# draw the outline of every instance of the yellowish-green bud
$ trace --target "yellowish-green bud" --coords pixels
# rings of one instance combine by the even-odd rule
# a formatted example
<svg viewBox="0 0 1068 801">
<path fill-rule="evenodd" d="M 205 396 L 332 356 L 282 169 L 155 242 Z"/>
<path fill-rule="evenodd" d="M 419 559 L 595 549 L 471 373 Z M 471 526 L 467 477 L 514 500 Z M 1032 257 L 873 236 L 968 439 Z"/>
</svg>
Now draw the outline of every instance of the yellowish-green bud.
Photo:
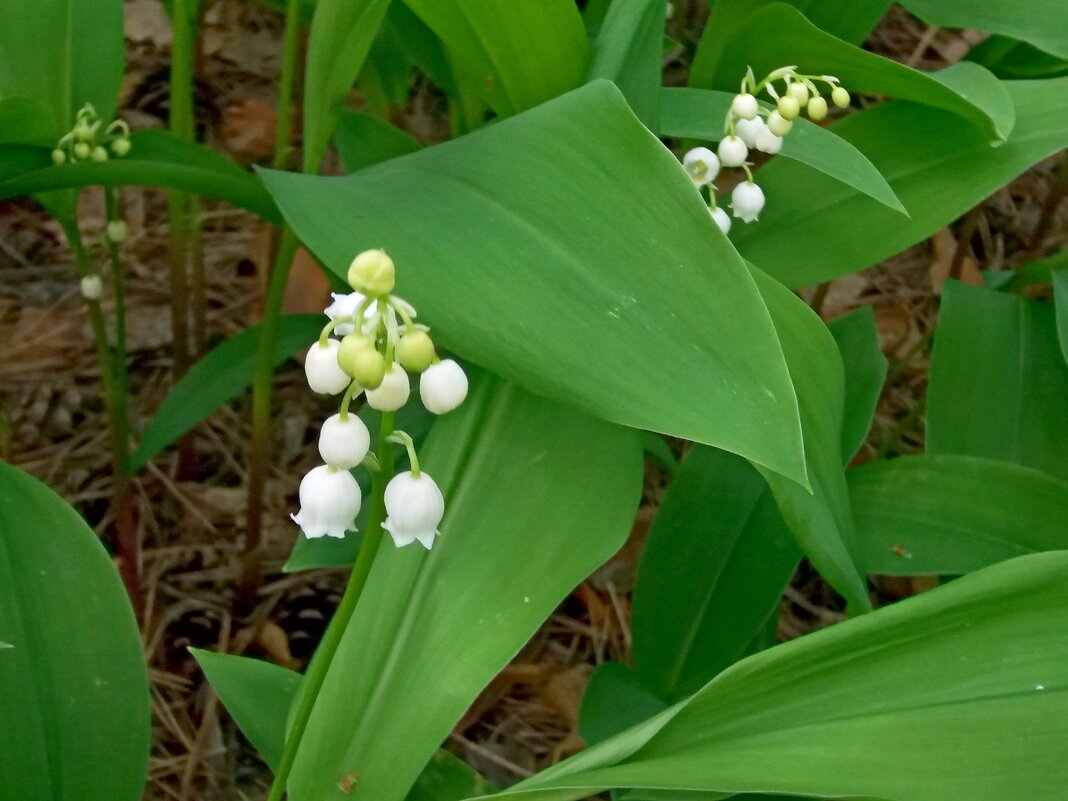
<svg viewBox="0 0 1068 801">
<path fill-rule="evenodd" d="M 81 142 L 88 142 L 93 139 L 94 133 L 92 126 L 84 120 L 78 122 L 73 131 L 75 138 Z"/>
<path fill-rule="evenodd" d="M 131 148 L 131 141 L 127 138 L 123 137 L 114 140 L 111 144 L 111 151 L 117 156 L 121 158 L 128 154 Z"/>
<path fill-rule="evenodd" d="M 779 114 L 786 120 L 792 120 L 798 116 L 800 112 L 800 103 L 796 98 L 790 95 L 785 95 L 779 98 L 777 105 Z"/>
<path fill-rule="evenodd" d="M 774 135 L 782 137 L 786 135 L 792 127 L 792 121 L 786 118 L 777 110 L 770 112 L 767 121 L 767 127 Z"/>
<path fill-rule="evenodd" d="M 850 102 L 850 96 L 848 91 L 841 86 L 837 86 L 832 90 L 831 97 L 835 105 L 839 108 L 845 108 L 849 106 Z"/>
<path fill-rule="evenodd" d="M 358 333 L 350 333 L 341 339 L 338 355 L 339 366 L 350 376 L 354 376 L 353 366 L 356 356 L 363 351 L 374 349 L 373 343 L 368 337 Z"/>
<path fill-rule="evenodd" d="M 53 164 L 57 166 L 62 165 L 66 160 L 66 153 L 62 149 L 56 148 L 58 149 L 53 150 L 51 155 Z"/>
<path fill-rule="evenodd" d="M 81 160 L 88 159 L 91 153 L 91 148 L 86 142 L 78 142 L 73 147 L 73 154 L 76 159 Z"/>
<path fill-rule="evenodd" d="M 347 276 L 349 284 L 356 290 L 370 297 L 380 297 L 388 294 L 393 290 L 395 283 L 395 269 L 393 261 L 382 249 L 371 249 L 357 255 L 350 265 Z"/>
<path fill-rule="evenodd" d="M 809 91 L 806 85 L 798 80 L 789 85 L 788 90 L 788 95 L 798 101 L 799 106 L 803 106 L 809 101 Z"/>
<path fill-rule="evenodd" d="M 827 116 L 828 106 L 826 100 L 820 96 L 815 96 L 808 101 L 807 108 L 808 115 L 812 120 L 817 122 L 823 119 Z"/>
<path fill-rule="evenodd" d="M 351 375 L 360 386 L 367 390 L 377 389 L 382 383 L 386 369 L 385 359 L 376 349 L 368 348 L 357 352 L 351 362 Z"/>
<path fill-rule="evenodd" d="M 128 227 L 124 220 L 114 220 L 107 223 L 106 233 L 108 240 L 114 244 L 118 244 L 124 241 L 128 235 Z"/>
<path fill-rule="evenodd" d="M 405 370 L 415 373 L 421 373 L 431 365 L 435 356 L 435 350 L 433 342 L 427 333 L 423 331 L 412 331 L 401 338 L 397 345 L 396 352 L 398 360 Z"/>
<path fill-rule="evenodd" d="M 107 161 L 108 157 L 107 150 L 101 146 L 97 146 L 92 149 L 90 156 L 92 161 L 99 162 Z"/>
</svg>

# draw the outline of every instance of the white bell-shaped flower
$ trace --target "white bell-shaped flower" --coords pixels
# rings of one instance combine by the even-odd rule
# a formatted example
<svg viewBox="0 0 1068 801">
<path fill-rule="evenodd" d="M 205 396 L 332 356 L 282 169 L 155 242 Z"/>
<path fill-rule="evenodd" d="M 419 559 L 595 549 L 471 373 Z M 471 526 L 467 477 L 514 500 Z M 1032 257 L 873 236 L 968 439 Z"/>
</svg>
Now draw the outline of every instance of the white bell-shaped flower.
<svg viewBox="0 0 1068 801">
<path fill-rule="evenodd" d="M 714 221 L 724 234 L 728 234 L 730 230 L 732 222 L 729 216 L 724 209 L 720 207 L 713 208 L 709 208 L 711 216 Z"/>
<path fill-rule="evenodd" d="M 324 422 L 320 432 L 318 445 L 321 458 L 329 466 L 346 470 L 361 464 L 369 451 L 370 443 L 370 433 L 364 422 L 354 414 L 348 414 L 344 421 L 339 414 L 334 414 Z"/>
<path fill-rule="evenodd" d="M 393 364 L 385 373 L 378 388 L 366 390 L 367 403 L 374 409 L 386 412 L 395 411 L 401 408 L 407 403 L 410 393 L 410 384 L 408 376 L 404 369 L 398 364 Z"/>
<path fill-rule="evenodd" d="M 341 318 L 351 318 L 356 312 L 359 306 L 366 298 L 362 293 L 355 291 L 347 294 L 331 293 L 333 302 L 325 308 L 324 313 L 331 321 Z M 339 338 L 354 332 L 354 325 L 351 323 L 340 323 L 334 328 L 334 332 Z M 369 334 L 374 327 L 371 312 L 365 317 L 364 333 Z"/>
<path fill-rule="evenodd" d="M 748 153 L 748 149 L 744 141 L 738 136 L 729 136 L 720 141 L 718 148 L 718 156 L 723 166 L 732 167 L 738 167 L 745 163 Z"/>
<path fill-rule="evenodd" d="M 783 142 L 783 137 L 777 136 L 773 133 L 765 126 L 764 130 L 758 135 L 755 144 L 756 148 L 762 152 L 773 155 L 778 153 L 781 150 Z"/>
<path fill-rule="evenodd" d="M 322 465 L 313 469 L 302 479 L 299 490 L 300 508 L 297 513 L 291 516 L 308 538 L 330 537 L 343 538 L 347 530 L 352 528 L 361 505 L 361 493 L 358 483 L 347 470 Z"/>
<path fill-rule="evenodd" d="M 763 119 L 758 116 L 751 120 L 743 119 L 737 122 L 735 128 L 736 133 L 750 149 L 756 146 L 760 134 L 768 129 Z"/>
<path fill-rule="evenodd" d="M 756 221 L 765 204 L 764 192 L 755 184 L 747 181 L 741 183 L 733 190 L 731 198 L 731 205 L 735 216 L 747 223 Z"/>
<path fill-rule="evenodd" d="M 696 186 L 703 186 L 709 184 L 715 179 L 720 169 L 720 162 L 717 156 L 710 149 L 703 147 L 696 147 L 685 153 L 682 164 Z"/>
<path fill-rule="evenodd" d="M 454 360 L 448 359 L 432 365 L 420 375 L 420 397 L 425 407 L 434 414 L 444 414 L 455 409 L 465 400 L 468 390 L 468 380 L 462 368 Z"/>
<path fill-rule="evenodd" d="M 320 394 L 335 395 L 345 390 L 352 379 L 340 368 L 338 361 L 339 341 L 334 339 L 329 339 L 324 347 L 317 341 L 309 348 L 305 361 L 305 371 L 309 386 L 315 392 Z"/>
<path fill-rule="evenodd" d="M 417 540 L 428 550 L 432 547 L 435 537 L 441 533 L 436 529 L 444 516 L 444 500 L 441 491 L 432 478 L 424 472 L 415 477 L 410 470 L 395 475 L 385 489 L 384 498 L 387 517 L 381 525 L 392 537 L 397 547 L 403 547 Z"/>
<path fill-rule="evenodd" d="M 731 110 L 735 115 L 744 120 L 752 120 L 758 115 L 758 100 L 751 94 L 747 93 L 743 93 L 735 96 L 732 101 Z"/>
</svg>

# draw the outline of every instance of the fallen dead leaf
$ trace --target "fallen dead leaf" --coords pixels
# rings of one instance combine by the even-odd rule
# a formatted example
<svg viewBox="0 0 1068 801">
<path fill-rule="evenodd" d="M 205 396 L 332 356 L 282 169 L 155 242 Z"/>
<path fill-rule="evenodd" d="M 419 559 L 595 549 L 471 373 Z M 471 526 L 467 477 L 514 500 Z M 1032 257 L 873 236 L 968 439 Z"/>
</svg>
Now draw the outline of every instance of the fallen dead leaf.
<svg viewBox="0 0 1068 801">
<path fill-rule="evenodd" d="M 932 260 L 929 270 L 932 289 L 936 295 L 940 296 L 945 282 L 949 276 L 958 247 L 958 240 L 947 227 L 935 233 L 931 238 Z M 964 254 L 960 263 L 958 280 L 976 286 L 984 286 L 977 261 L 971 254 L 969 248 Z"/>
</svg>

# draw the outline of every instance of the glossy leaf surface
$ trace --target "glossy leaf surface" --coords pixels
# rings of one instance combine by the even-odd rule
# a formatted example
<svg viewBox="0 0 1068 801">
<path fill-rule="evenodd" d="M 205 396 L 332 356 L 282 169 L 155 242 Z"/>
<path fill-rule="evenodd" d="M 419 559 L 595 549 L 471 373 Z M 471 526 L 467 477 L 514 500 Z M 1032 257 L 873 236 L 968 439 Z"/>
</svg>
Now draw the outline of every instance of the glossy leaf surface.
<svg viewBox="0 0 1068 801">
<path fill-rule="evenodd" d="M 870 306 L 865 306 L 831 322 L 828 327 L 841 353 L 845 375 L 844 415 L 842 429 L 842 463 L 848 463 L 862 446 L 870 430 L 888 368 L 888 363 L 880 348 L 874 315 Z"/>
<path fill-rule="evenodd" d="M 942 27 L 978 29 L 982 31 L 1004 34 L 1030 43 L 1048 52 L 1068 59 L 1068 35 L 1065 28 L 1065 8 L 1061 0 L 1035 0 L 1025 3 L 1019 3 L 1012 0 L 985 0 L 979 3 L 968 0 L 906 0 L 901 4 L 926 22 Z"/>
<path fill-rule="evenodd" d="M 614 82 L 621 90 L 635 114 L 652 130 L 656 130 L 661 95 L 662 67 L 663 57 L 662 53 L 665 24 L 664 4 L 660 0 L 617 0 L 608 7 L 606 15 L 598 29 L 586 80 L 605 78 Z"/>
</svg>

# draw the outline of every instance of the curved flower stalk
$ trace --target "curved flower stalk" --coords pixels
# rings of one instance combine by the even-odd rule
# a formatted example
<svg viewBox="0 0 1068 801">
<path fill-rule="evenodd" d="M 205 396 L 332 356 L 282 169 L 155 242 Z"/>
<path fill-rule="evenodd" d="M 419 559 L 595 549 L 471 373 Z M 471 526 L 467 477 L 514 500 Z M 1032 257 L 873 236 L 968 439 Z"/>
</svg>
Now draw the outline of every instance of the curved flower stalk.
<svg viewBox="0 0 1068 801">
<path fill-rule="evenodd" d="M 708 187 L 709 208 L 712 219 L 724 234 L 729 234 L 732 219 L 717 203 L 714 182 L 722 167 L 734 167 L 743 169 L 747 179 L 733 190 L 730 205 L 735 217 L 747 223 L 757 221 L 765 203 L 764 193 L 755 183 L 748 158 L 751 151 L 756 150 L 773 156 L 781 150 L 784 139 L 793 127 L 793 121 L 804 111 L 814 123 L 824 119 L 828 112 L 828 101 L 820 94 L 820 84 L 824 85 L 834 105 L 839 108 L 848 107 L 851 97 L 834 76 L 799 74 L 793 65 L 774 70 L 758 83 L 750 69 L 742 80 L 739 92 L 733 99 L 724 121 L 724 136 L 714 153 L 704 146 L 692 149 L 683 156 L 683 165 L 698 189 Z M 765 90 L 774 103 L 761 103 L 758 97 Z M 776 87 L 776 81 L 782 81 L 781 90 Z"/>
</svg>

